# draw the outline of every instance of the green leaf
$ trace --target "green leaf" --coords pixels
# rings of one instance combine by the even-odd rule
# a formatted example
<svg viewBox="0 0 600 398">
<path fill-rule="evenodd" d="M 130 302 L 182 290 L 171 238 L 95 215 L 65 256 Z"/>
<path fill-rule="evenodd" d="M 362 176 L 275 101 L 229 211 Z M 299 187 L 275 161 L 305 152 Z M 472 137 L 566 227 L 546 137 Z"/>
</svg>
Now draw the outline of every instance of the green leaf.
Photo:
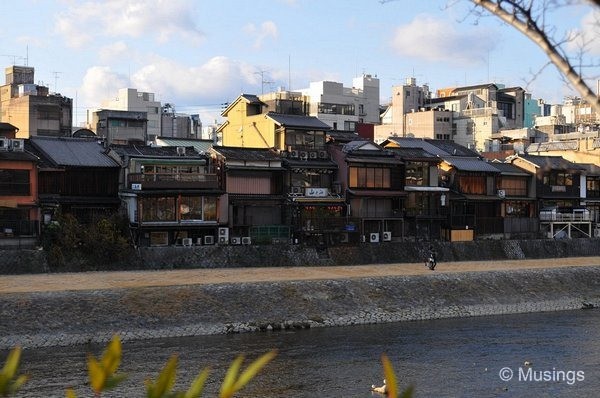
<svg viewBox="0 0 600 398">
<path fill-rule="evenodd" d="M 110 375 L 107 379 L 105 383 L 105 390 L 113 389 L 114 388 L 119 384 L 128 378 L 126 374 L 113 374 L 115 375 Z"/>
<path fill-rule="evenodd" d="M 391 362 L 388 357 L 384 354 L 382 354 L 381 358 L 383 366 L 384 374 L 389 398 L 397 398 L 398 394 L 398 389 L 397 385 L 396 376 Z"/>
<path fill-rule="evenodd" d="M 196 398 L 200 397 L 203 391 L 205 383 L 208 378 L 210 372 L 210 368 L 204 368 L 196 378 L 188 390 L 182 398 Z"/>
<path fill-rule="evenodd" d="M 26 375 L 21 375 L 17 377 L 17 378 L 10 386 L 10 393 L 13 394 L 17 392 L 28 379 L 29 377 Z"/>
<path fill-rule="evenodd" d="M 102 360 L 102 366 L 107 374 L 113 374 L 118 368 L 120 364 L 121 360 L 121 355 L 122 351 L 120 338 L 116 334 L 108 345 L 103 355 Z"/>
<path fill-rule="evenodd" d="M 236 382 L 234 386 L 234 392 L 241 390 L 244 386 L 256 376 L 261 369 L 274 359 L 277 354 L 277 350 L 273 350 L 263 355 L 248 366 L 245 371 L 241 374 L 239 378 Z"/>
<path fill-rule="evenodd" d="M 72 388 L 70 388 L 66 390 L 66 398 L 77 398 L 76 394 Z"/>
<path fill-rule="evenodd" d="M 406 390 L 402 392 L 399 398 L 412 398 L 414 393 L 414 386 L 410 385 Z"/>
<path fill-rule="evenodd" d="M 162 398 L 165 394 L 171 390 L 175 382 L 178 359 L 177 354 L 172 355 L 159 375 L 155 383 L 149 382 L 147 383 L 148 391 L 148 398 Z"/>
<path fill-rule="evenodd" d="M 21 347 L 17 346 L 9 352 L 9 353 L 2 371 L 2 374 L 7 377 L 8 380 L 12 379 L 16 375 L 19 365 L 20 358 L 21 354 Z"/>
<path fill-rule="evenodd" d="M 244 360 L 244 355 L 239 355 L 232 363 L 229 368 L 227 372 L 220 390 L 219 398 L 228 398 L 232 396 L 235 391 L 234 387 L 241 365 Z"/>
<path fill-rule="evenodd" d="M 94 392 L 99 393 L 103 391 L 107 375 L 101 365 L 92 354 L 88 354 L 87 359 L 88 373 L 90 384 Z"/>
</svg>

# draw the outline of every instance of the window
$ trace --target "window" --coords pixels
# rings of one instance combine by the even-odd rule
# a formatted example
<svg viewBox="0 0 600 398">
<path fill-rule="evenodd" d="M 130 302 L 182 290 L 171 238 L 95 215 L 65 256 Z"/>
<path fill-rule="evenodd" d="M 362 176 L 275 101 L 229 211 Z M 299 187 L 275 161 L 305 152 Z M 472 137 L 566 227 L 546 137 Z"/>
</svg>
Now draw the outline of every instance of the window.
<svg viewBox="0 0 600 398">
<path fill-rule="evenodd" d="M 344 104 L 322 103 L 318 103 L 318 113 L 327 114 L 355 115 L 355 104 Z"/>
<path fill-rule="evenodd" d="M 405 184 L 413 186 L 429 186 L 429 163 L 425 162 L 410 162 L 406 164 L 406 175 Z"/>
<path fill-rule="evenodd" d="M 486 180 L 484 176 L 472 175 L 468 175 L 464 176 L 461 176 L 458 178 L 459 182 L 459 192 L 466 194 L 478 194 L 482 195 L 486 193 Z"/>
<path fill-rule="evenodd" d="M 285 142 L 286 146 L 291 146 L 296 149 L 300 148 L 313 149 L 323 149 L 325 145 L 325 133 L 322 131 L 313 131 L 291 130 L 286 130 Z"/>
<path fill-rule="evenodd" d="M 175 197 L 165 197 L 163 198 L 141 198 L 140 202 L 142 215 L 142 221 L 147 222 L 170 222 L 176 221 L 175 202 Z"/>
<path fill-rule="evenodd" d="M 30 195 L 30 174 L 29 170 L 17 170 L 5 169 L 0 171 L 0 195 L 7 196 L 26 196 Z"/>
<path fill-rule="evenodd" d="M 588 176 L 586 181 L 587 193 L 587 197 L 589 198 L 593 197 L 596 198 L 600 197 L 600 177 L 592 177 Z"/>
<path fill-rule="evenodd" d="M 390 172 L 390 168 L 374 167 L 361 167 L 351 166 L 349 172 L 349 186 L 352 188 L 390 188 L 391 184 Z"/>
<path fill-rule="evenodd" d="M 562 172 L 557 173 L 552 173 L 544 175 L 543 180 L 544 185 L 557 186 L 573 186 L 573 175 L 568 173 Z"/>
<path fill-rule="evenodd" d="M 525 178 L 509 177 L 503 177 L 500 186 L 501 189 L 505 190 L 506 196 L 527 196 L 527 181 Z"/>
</svg>

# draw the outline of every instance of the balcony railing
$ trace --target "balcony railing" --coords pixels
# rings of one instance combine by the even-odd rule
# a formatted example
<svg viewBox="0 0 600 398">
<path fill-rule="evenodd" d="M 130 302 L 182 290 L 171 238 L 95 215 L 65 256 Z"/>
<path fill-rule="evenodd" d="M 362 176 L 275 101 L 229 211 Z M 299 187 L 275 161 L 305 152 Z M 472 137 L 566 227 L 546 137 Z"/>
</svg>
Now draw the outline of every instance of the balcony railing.
<svg viewBox="0 0 600 398">
<path fill-rule="evenodd" d="M 133 173 L 128 175 L 128 188 L 135 189 L 219 189 L 219 182 L 216 174 L 192 173 L 153 174 Z"/>
</svg>

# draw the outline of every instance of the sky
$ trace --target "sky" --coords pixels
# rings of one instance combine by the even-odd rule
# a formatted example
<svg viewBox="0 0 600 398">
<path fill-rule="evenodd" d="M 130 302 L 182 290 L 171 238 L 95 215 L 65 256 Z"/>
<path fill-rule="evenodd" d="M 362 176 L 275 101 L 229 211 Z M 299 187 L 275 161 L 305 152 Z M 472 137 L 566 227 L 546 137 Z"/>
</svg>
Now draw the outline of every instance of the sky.
<svg viewBox="0 0 600 398">
<path fill-rule="evenodd" d="M 222 104 L 234 101 L 240 93 L 257 94 L 283 89 L 306 89 L 311 82 L 326 80 L 340 82 L 350 88 L 354 77 L 369 73 L 380 78 L 380 94 L 382 105 L 390 100 L 392 86 L 403 84 L 408 77 L 416 77 L 418 85 L 427 84 L 433 90 L 446 87 L 472 85 L 490 82 L 523 87 L 535 98 L 542 98 L 548 103 L 560 103 L 565 95 L 577 95 L 564 82 L 543 52 L 521 34 L 491 16 L 478 18 L 468 12 L 472 4 L 466 0 L 253 0 L 20 0 L 15 2 L 1 1 L 0 9 L 4 21 L 0 26 L 0 66 L 27 65 L 35 68 L 35 82 L 74 100 L 74 126 L 85 122 L 85 110 L 99 108 L 103 100 L 115 98 L 119 89 L 128 87 L 155 94 L 156 100 L 172 104 L 177 112 L 199 115 L 205 125 L 220 119 Z M 549 16 L 547 23 L 556 27 L 557 38 L 568 32 L 582 32 L 588 43 L 586 53 L 598 62 L 600 56 L 599 7 L 564 7 Z M 568 50 L 575 53 L 577 49 L 571 45 Z"/>
</svg>

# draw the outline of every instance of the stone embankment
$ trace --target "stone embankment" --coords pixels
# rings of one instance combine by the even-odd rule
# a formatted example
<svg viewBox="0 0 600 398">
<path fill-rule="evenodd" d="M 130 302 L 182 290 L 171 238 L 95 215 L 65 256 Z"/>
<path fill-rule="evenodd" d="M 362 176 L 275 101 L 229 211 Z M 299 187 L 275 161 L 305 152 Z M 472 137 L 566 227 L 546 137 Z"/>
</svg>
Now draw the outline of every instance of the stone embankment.
<svg viewBox="0 0 600 398">
<path fill-rule="evenodd" d="M 375 277 L 317 280 L 204 284 L 93 290 L 11 293 L 0 294 L 0 350 L 17 345 L 32 347 L 80 344 L 90 342 L 107 342 L 115 332 L 124 340 L 320 327 L 421 320 L 429 319 L 582 309 L 600 306 L 600 264 L 594 266 L 474 272 L 430 273 L 422 275 Z"/>
</svg>

